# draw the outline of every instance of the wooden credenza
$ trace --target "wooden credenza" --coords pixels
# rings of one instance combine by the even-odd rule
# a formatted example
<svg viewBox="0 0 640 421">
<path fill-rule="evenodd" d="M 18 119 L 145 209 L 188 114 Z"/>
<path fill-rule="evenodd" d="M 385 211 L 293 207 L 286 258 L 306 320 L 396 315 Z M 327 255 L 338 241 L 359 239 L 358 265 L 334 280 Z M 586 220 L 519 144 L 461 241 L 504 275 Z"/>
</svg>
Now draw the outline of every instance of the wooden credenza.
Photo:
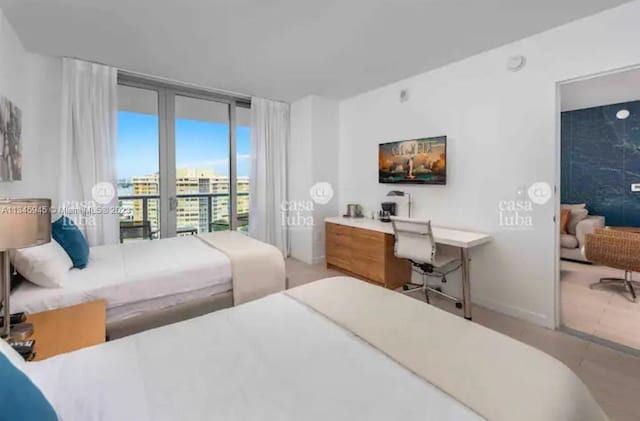
<svg viewBox="0 0 640 421">
<path fill-rule="evenodd" d="M 394 235 L 372 230 L 327 222 L 326 226 L 325 247 L 326 263 L 327 267 L 335 269 L 376 284 L 392 289 L 398 288 L 411 280 L 411 266 L 409 261 L 396 258 L 394 254 Z"/>
</svg>

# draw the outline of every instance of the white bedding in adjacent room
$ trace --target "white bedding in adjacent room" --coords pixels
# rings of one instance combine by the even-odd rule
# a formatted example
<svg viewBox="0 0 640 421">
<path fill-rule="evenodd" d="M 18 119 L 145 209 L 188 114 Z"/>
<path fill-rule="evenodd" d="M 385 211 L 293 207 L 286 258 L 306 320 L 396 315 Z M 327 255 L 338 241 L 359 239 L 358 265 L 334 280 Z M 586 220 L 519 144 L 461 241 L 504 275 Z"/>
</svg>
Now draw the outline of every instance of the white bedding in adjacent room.
<svg viewBox="0 0 640 421">
<path fill-rule="evenodd" d="M 62 288 L 43 288 L 25 281 L 12 293 L 11 302 L 12 312 L 25 311 L 31 313 L 53 309 L 103 298 L 107 303 L 107 321 L 110 322 L 130 317 L 145 311 L 158 310 L 193 300 L 195 293 L 199 297 L 232 290 L 231 262 L 227 256 L 194 236 L 186 236 L 150 241 L 129 242 L 122 244 L 91 247 L 90 262 L 85 269 L 72 269 Z"/>
<path fill-rule="evenodd" d="M 470 409 L 318 313 L 283 293 L 236 307 L 42 361 L 27 364 L 27 373 L 57 410 L 61 419 L 90 421 L 237 420 L 330 420 L 335 421 L 374 420 L 449 420 L 462 421 L 483 419 Z"/>
</svg>

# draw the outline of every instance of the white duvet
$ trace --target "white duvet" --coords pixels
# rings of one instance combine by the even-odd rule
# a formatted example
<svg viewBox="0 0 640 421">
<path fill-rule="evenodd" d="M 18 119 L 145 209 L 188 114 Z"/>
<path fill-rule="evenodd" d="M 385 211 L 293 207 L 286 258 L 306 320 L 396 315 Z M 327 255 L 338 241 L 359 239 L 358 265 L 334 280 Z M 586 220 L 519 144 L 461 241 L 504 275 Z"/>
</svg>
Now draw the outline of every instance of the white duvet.
<svg viewBox="0 0 640 421">
<path fill-rule="evenodd" d="M 90 261 L 85 269 L 71 269 L 62 288 L 42 288 L 25 281 L 12 293 L 11 300 L 12 312 L 25 311 L 31 313 L 48 310 L 100 299 L 107 300 L 107 318 L 109 322 L 125 318 L 142 311 L 157 310 L 192 299 L 193 292 L 212 294 L 231 290 L 231 262 L 226 255 L 200 240 L 195 235 L 157 240 L 132 242 L 121 244 L 92 247 L 90 253 Z"/>
<path fill-rule="evenodd" d="M 381 420 L 450 420 L 461 421 L 481 419 L 477 414 L 321 315 L 283 293 L 237 307 L 46 360 L 27 364 L 27 372 L 65 421 L 139 421 L 262 420 L 269 421 L 292 420 L 370 421 Z"/>
</svg>

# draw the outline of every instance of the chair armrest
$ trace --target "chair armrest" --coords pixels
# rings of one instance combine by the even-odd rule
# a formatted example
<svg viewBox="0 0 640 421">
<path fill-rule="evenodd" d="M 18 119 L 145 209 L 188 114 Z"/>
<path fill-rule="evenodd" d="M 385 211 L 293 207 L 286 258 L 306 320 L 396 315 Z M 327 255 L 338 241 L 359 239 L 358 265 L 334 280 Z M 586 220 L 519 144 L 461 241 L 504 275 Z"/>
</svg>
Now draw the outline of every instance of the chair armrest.
<svg viewBox="0 0 640 421">
<path fill-rule="evenodd" d="M 576 228 L 576 235 L 580 248 L 584 247 L 585 241 L 585 235 L 588 234 L 594 233 L 597 229 L 604 228 L 605 224 L 605 220 L 604 216 L 599 216 L 591 215 L 577 223 Z"/>
</svg>

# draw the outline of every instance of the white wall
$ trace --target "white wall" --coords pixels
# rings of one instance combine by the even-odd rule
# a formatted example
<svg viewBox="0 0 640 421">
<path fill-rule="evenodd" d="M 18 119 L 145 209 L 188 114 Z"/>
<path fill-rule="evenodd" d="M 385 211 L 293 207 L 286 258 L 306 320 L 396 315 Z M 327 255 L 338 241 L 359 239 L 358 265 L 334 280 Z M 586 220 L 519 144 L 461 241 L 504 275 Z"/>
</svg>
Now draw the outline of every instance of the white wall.
<svg viewBox="0 0 640 421">
<path fill-rule="evenodd" d="M 8 21 L 0 9 L 0 94 L 14 102 L 22 111 L 22 148 L 23 170 L 21 181 L 7 182 L 0 182 L 0 197 L 48 197 L 56 200 L 57 196 L 59 165 L 59 153 L 61 89 L 61 60 L 29 53 L 25 51 Z"/>
<path fill-rule="evenodd" d="M 291 107 L 291 130 L 289 156 L 289 199 L 298 202 L 311 201 L 310 189 L 315 183 L 324 182 L 331 184 L 334 190 L 334 197 L 328 204 L 313 203 L 313 211 L 299 213 L 303 216 L 313 218 L 313 226 L 291 226 L 291 256 L 308 263 L 318 264 L 324 261 L 324 217 L 338 215 L 338 158 L 339 136 L 339 102 L 312 95 L 293 103 Z"/>
<path fill-rule="evenodd" d="M 623 71 L 578 81 L 562 85 L 561 90 L 561 103 L 562 111 L 568 111 L 613 104 L 640 100 L 640 69 Z"/>
<path fill-rule="evenodd" d="M 635 2 L 499 48 L 447 66 L 343 101 L 340 106 L 340 208 L 351 202 L 362 203 L 367 211 L 376 210 L 391 186 L 377 183 L 377 143 L 443 134 L 448 136 L 448 181 L 446 186 L 415 186 L 401 187 L 414 195 L 415 216 L 433 219 L 435 224 L 487 232 L 495 236 L 495 242 L 472 251 L 472 297 L 474 302 L 549 327 L 554 325 L 555 277 L 557 230 L 554 224 L 555 200 L 533 209 L 534 228 L 529 230 L 509 230 L 499 226 L 499 201 L 516 199 L 518 190 L 537 181 L 555 183 L 557 163 L 557 120 L 559 108 L 556 92 L 556 82 L 640 63 L 640 49 L 636 46 L 640 35 L 640 1 Z M 527 57 L 527 67 L 515 73 L 506 70 L 507 58 L 521 53 Z M 410 101 L 403 103 L 398 101 L 401 88 L 410 89 Z"/>
<path fill-rule="evenodd" d="M 324 182 L 330 184 L 334 191 L 334 197 L 326 204 L 315 204 L 314 209 L 313 254 L 313 264 L 324 263 L 325 240 L 324 218 L 340 214 L 339 203 L 339 192 L 338 188 L 339 180 L 338 155 L 339 145 L 339 102 L 317 96 L 313 96 L 313 118 L 312 122 L 313 168 L 312 183 Z"/>
</svg>

